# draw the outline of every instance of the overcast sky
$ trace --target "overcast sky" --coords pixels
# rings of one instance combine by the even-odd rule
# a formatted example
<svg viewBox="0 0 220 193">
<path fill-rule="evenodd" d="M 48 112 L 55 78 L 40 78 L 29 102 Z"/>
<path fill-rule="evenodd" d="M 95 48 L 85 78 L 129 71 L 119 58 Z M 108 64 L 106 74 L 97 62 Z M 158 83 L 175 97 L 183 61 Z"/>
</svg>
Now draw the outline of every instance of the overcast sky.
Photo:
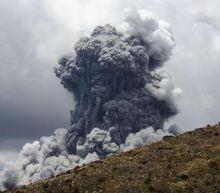
<svg viewBox="0 0 220 193">
<path fill-rule="evenodd" d="M 179 102 L 180 113 L 173 121 L 186 130 L 220 121 L 220 91 L 219 87 L 220 79 L 220 16 L 219 10 L 220 0 L 112 0 L 0 0 L 0 160 L 13 158 L 24 143 L 36 139 L 43 135 L 49 135 L 57 128 L 69 126 L 69 111 L 73 106 L 72 96 L 62 87 L 53 72 L 53 68 L 56 64 L 57 59 L 61 56 L 72 51 L 74 44 L 80 36 L 89 34 L 93 27 L 99 24 L 110 23 L 117 26 L 123 21 L 123 10 L 128 7 L 144 8 L 150 11 L 161 19 L 168 21 L 171 25 L 177 45 L 174 50 L 171 60 L 167 62 L 164 69 L 168 70 L 172 76 L 174 81 L 183 91 L 182 97 Z"/>
</svg>

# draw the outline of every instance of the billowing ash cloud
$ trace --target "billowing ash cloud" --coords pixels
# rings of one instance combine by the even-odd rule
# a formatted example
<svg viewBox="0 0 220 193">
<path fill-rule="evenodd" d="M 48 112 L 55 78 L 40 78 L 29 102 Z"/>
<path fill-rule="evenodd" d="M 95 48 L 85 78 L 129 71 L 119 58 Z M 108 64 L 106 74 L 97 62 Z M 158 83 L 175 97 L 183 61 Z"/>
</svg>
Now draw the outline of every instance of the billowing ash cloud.
<svg viewBox="0 0 220 193">
<path fill-rule="evenodd" d="M 144 11 L 139 11 L 128 15 L 122 27 L 127 34 L 119 32 L 112 25 L 99 26 L 95 28 L 90 37 L 81 38 L 75 46 L 75 51 L 72 55 L 61 58 L 59 62 L 60 66 L 55 70 L 56 74 L 60 79 L 64 87 L 74 94 L 76 102 L 76 106 L 71 115 L 72 119 L 71 124 L 71 128 L 68 132 L 68 136 L 67 140 L 69 153 L 76 153 L 77 141 L 84 142 L 87 134 L 95 127 L 101 128 L 105 130 L 114 127 L 114 132 L 110 132 L 112 140 L 118 145 L 124 142 L 129 133 L 136 132 L 147 127 L 151 126 L 155 129 L 162 128 L 165 120 L 177 112 L 172 99 L 175 88 L 169 86 L 169 84 L 159 72 L 155 73 L 153 70 L 163 65 L 165 61 L 169 58 L 174 42 L 169 29 L 164 21 L 156 21 L 153 16 Z M 164 90 L 160 91 L 160 84 Z"/>
<path fill-rule="evenodd" d="M 178 134 L 175 125 L 167 131 L 163 129 L 165 121 L 177 113 L 176 103 L 175 102 L 182 90 L 174 87 L 168 74 L 158 68 L 162 67 L 171 55 L 171 51 L 175 44 L 169 26 L 166 22 L 157 20 L 150 14 L 144 10 L 135 12 L 131 10 L 126 11 L 127 16 L 124 22 L 118 29 L 108 24 L 104 26 L 97 26 L 93 31 L 89 37 L 85 37 L 81 39 L 76 43 L 74 52 L 70 55 L 62 57 L 59 61 L 59 65 L 55 70 L 56 76 L 61 79 L 61 84 L 72 93 L 76 102 L 75 108 L 71 112 L 71 127 L 68 129 L 57 129 L 53 135 L 49 137 L 42 137 L 40 140 L 24 146 L 16 163 L 8 163 L 0 174 L 1 179 L 0 186 L 1 189 L 8 189 L 18 185 L 25 184 L 55 175 L 79 165 L 85 164 L 103 157 L 156 141 L 167 135 Z"/>
<path fill-rule="evenodd" d="M 148 67 L 150 70 L 163 66 L 164 62 L 165 62 L 170 58 L 172 49 L 173 49 L 175 45 L 175 41 L 174 41 L 170 26 L 166 21 L 161 20 L 157 20 L 155 16 L 150 12 L 145 11 L 147 10 L 142 10 L 136 11 L 132 9 L 126 9 L 125 12 L 126 15 L 124 23 L 119 27 L 130 37 L 137 38 L 140 42 L 141 40 L 141 45 L 144 46 L 146 51 L 149 58 L 149 62 Z"/>
</svg>

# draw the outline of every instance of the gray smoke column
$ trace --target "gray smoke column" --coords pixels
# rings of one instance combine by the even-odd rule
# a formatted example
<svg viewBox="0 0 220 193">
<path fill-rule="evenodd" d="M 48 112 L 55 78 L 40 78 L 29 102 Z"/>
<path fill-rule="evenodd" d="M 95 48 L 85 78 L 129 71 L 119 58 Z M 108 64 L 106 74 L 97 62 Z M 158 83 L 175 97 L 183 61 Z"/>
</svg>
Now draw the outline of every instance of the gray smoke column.
<svg viewBox="0 0 220 193">
<path fill-rule="evenodd" d="M 152 126 L 155 130 L 163 128 L 164 122 L 170 117 L 177 113 L 176 107 L 173 103 L 172 97 L 180 91 L 164 82 L 164 73 L 155 70 L 162 66 L 170 57 L 171 51 L 175 44 L 168 24 L 163 21 L 158 21 L 150 14 L 144 10 L 136 12 L 131 10 L 126 11 L 127 16 L 119 31 L 114 27 L 108 24 L 104 26 L 97 26 L 93 31 L 89 37 L 82 38 L 76 43 L 73 55 L 62 57 L 59 61 L 59 67 L 55 69 L 55 73 L 61 80 L 61 84 L 67 89 L 74 94 L 76 104 L 75 108 L 71 113 L 71 127 L 68 131 L 67 139 L 67 148 L 69 153 L 77 154 L 77 143 L 84 143 L 87 135 L 91 132 L 94 127 L 102 128 L 102 130 L 109 131 L 112 141 L 118 145 L 124 144 L 127 136 L 131 133 L 135 133 L 145 128 Z M 160 96 L 160 89 L 164 89 L 163 94 L 165 96 Z M 161 86 L 170 87 L 165 89 Z"/>
<path fill-rule="evenodd" d="M 20 152 L 18 161 L 4 164 L 4 168 L 0 172 L 0 190 L 9 189 L 21 185 L 26 184 L 50 177 L 80 165 L 85 164 L 103 157 L 127 150 L 160 140 L 164 136 L 178 134 L 177 126 L 174 125 L 168 129 L 164 129 L 164 123 L 178 112 L 176 106 L 176 101 L 181 91 L 172 84 L 171 77 L 161 68 L 171 55 L 171 51 L 175 44 L 168 24 L 163 21 L 159 21 L 151 14 L 143 10 L 141 11 L 126 10 L 126 17 L 124 23 L 116 28 L 108 24 L 104 26 L 97 26 L 93 31 L 89 37 L 82 38 L 76 43 L 74 52 L 70 55 L 62 57 L 59 61 L 59 65 L 55 70 L 56 76 L 60 78 L 64 87 L 73 93 L 76 103 L 75 107 L 71 113 L 71 127 L 68 129 L 59 129 L 55 130 L 54 134 L 48 137 L 43 137 L 38 141 L 25 144 Z"/>
</svg>

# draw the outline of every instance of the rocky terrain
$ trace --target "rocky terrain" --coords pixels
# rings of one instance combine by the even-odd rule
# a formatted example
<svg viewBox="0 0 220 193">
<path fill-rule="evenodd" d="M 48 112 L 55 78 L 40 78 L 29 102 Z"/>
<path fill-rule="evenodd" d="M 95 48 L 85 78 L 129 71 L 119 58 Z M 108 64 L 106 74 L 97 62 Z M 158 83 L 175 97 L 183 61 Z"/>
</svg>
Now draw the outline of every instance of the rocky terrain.
<svg viewBox="0 0 220 193">
<path fill-rule="evenodd" d="M 5 193 L 144 193 L 142 192 L 151 193 L 194 193 L 220 193 L 220 124 L 217 125 L 201 128 L 188 132 L 176 137 L 165 136 L 162 141 L 123 153 L 118 155 L 112 156 L 106 158 L 81 167 L 76 168 L 60 175 L 49 179 L 40 181 L 36 183 L 6 191 Z"/>
</svg>

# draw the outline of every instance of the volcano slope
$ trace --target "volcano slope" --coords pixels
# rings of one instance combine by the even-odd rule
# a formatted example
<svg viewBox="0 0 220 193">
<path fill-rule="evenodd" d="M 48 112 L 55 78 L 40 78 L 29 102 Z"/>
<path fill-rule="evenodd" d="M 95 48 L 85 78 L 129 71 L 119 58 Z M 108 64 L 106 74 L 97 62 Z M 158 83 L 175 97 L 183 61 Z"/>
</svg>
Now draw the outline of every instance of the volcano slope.
<svg viewBox="0 0 220 193">
<path fill-rule="evenodd" d="M 93 193 L 140 193 L 144 192 L 148 193 L 155 192 L 172 193 L 177 192 L 190 193 L 194 192 L 203 193 L 220 193 L 220 124 L 213 126 L 209 126 L 185 133 L 176 137 L 165 136 L 162 141 L 123 153 L 119 155 L 111 156 L 84 166 L 76 168 L 58 176 L 25 186 L 22 186 L 15 189 L 6 191 L 8 193 Z"/>
</svg>

